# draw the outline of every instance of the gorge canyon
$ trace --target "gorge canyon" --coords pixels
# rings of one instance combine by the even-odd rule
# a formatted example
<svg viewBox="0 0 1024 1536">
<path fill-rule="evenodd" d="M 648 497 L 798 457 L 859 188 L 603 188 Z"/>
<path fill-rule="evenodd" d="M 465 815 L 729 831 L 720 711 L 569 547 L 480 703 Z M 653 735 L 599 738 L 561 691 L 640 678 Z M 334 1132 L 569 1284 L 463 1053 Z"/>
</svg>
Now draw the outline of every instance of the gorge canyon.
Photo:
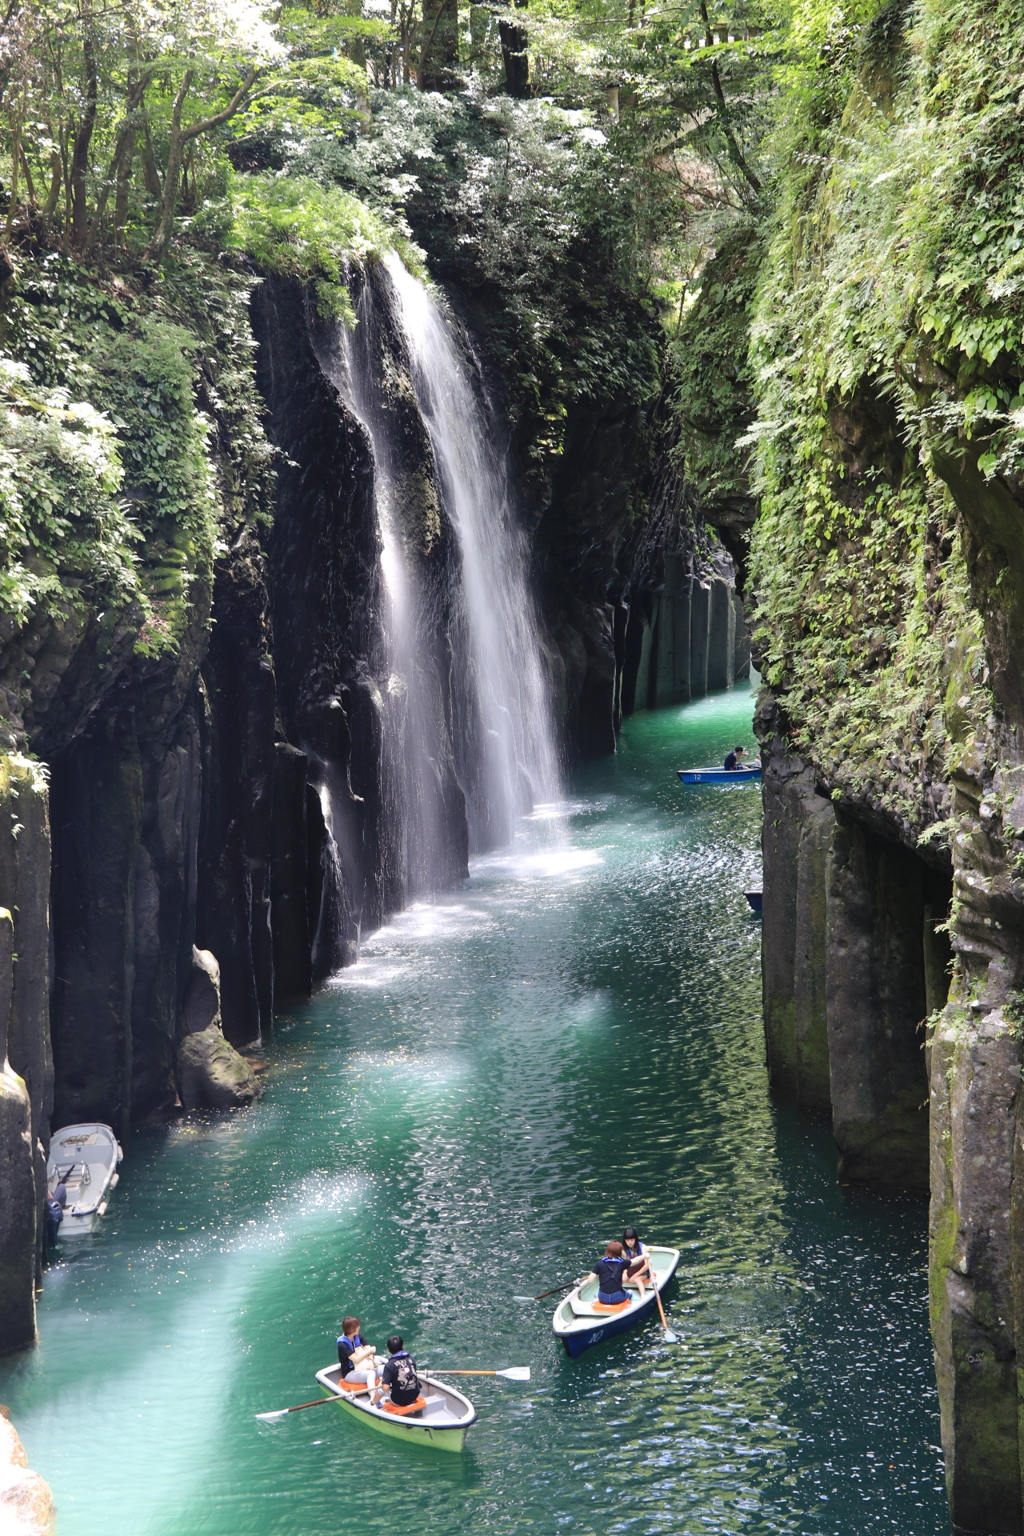
<svg viewBox="0 0 1024 1536">
<path fill-rule="evenodd" d="M 522 818 L 559 802 L 578 767 L 614 755 L 627 718 L 704 698 L 754 674 L 763 777 L 762 999 L 768 1080 L 777 1102 L 832 1127 L 840 1187 L 910 1195 L 928 1232 L 930 1317 L 951 1523 L 972 1536 L 1024 1536 L 1024 1420 L 1015 1328 L 1024 1326 L 1024 641 L 1024 379 L 1019 5 L 943 0 L 823 7 L 807 2 L 785 18 L 752 5 L 618 20 L 620 52 L 563 56 L 546 32 L 529 76 L 526 21 L 434 14 L 417 71 L 379 17 L 344 35 L 290 43 L 290 61 L 336 74 L 221 108 L 208 157 L 176 163 L 174 99 L 136 120 L 153 75 L 123 63 L 127 104 L 77 226 L 71 128 L 53 162 L 54 201 L 15 218 L 22 159 L 40 182 L 48 151 L 15 148 L 4 186 L 0 311 L 4 568 L 0 627 L 0 1353 L 31 1349 L 45 1264 L 46 1157 L 50 1132 L 71 1121 L 109 1122 L 131 1156 L 132 1129 L 255 1103 L 277 1011 L 336 980 L 399 913 L 462 888 L 472 859 L 509 845 Z M 446 15 L 456 41 L 427 67 Z"/>
</svg>

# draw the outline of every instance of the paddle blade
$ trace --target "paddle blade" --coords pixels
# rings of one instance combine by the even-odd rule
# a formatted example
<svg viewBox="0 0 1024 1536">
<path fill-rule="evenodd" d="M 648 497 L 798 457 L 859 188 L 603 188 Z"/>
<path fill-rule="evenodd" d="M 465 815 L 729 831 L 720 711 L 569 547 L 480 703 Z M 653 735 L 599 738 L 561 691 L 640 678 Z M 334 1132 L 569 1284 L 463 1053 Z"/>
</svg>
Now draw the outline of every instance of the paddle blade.
<svg viewBox="0 0 1024 1536">
<path fill-rule="evenodd" d="M 515 1381 L 526 1381 L 530 1380 L 531 1372 L 530 1367 L 516 1367 L 495 1371 L 496 1375 Z"/>
<path fill-rule="evenodd" d="M 256 1419 L 269 1422 L 280 1419 L 287 1415 L 291 1410 L 287 1408 L 285 1409 L 261 1413 L 256 1415 Z"/>
</svg>

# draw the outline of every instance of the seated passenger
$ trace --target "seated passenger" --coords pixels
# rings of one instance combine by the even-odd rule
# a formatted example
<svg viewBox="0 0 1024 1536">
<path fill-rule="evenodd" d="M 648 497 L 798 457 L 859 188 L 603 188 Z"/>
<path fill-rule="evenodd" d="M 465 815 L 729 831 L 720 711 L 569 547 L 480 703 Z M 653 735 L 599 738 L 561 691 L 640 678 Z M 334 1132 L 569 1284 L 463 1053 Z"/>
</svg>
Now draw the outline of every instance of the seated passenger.
<svg viewBox="0 0 1024 1536">
<path fill-rule="evenodd" d="M 404 1348 L 402 1337 L 396 1334 L 387 1339 L 387 1348 L 390 1356 L 381 1373 L 380 1385 L 373 1398 L 374 1405 L 383 1397 L 385 1388 L 390 1389 L 390 1401 L 397 1407 L 407 1407 L 415 1403 L 421 1392 L 421 1384 L 417 1373 L 416 1362 Z"/>
<path fill-rule="evenodd" d="M 341 1380 L 350 1385 L 361 1382 L 372 1387 L 375 1383 L 374 1347 L 363 1340 L 359 1332 L 359 1319 L 353 1316 L 343 1318 L 343 1333 L 337 1340 Z"/>
<path fill-rule="evenodd" d="M 745 754 L 745 748 L 741 745 L 737 745 L 733 749 L 726 757 L 724 761 L 724 769 L 728 771 L 733 771 L 743 766 L 741 759 Z"/>
<path fill-rule="evenodd" d="M 621 1242 L 614 1240 L 607 1244 L 604 1257 L 597 1262 L 589 1273 L 597 1276 L 599 1284 L 598 1299 L 602 1304 L 611 1305 L 627 1302 L 630 1298 L 622 1286 L 627 1261 L 623 1256 L 623 1246 Z M 576 1282 L 578 1286 L 584 1284 L 589 1277 L 589 1274 Z"/>
<path fill-rule="evenodd" d="M 623 1235 L 623 1254 L 626 1260 L 626 1268 L 624 1272 L 624 1284 L 638 1287 L 642 1300 L 645 1294 L 645 1282 L 654 1283 L 654 1277 L 642 1244 L 635 1229 L 627 1226 Z"/>
</svg>

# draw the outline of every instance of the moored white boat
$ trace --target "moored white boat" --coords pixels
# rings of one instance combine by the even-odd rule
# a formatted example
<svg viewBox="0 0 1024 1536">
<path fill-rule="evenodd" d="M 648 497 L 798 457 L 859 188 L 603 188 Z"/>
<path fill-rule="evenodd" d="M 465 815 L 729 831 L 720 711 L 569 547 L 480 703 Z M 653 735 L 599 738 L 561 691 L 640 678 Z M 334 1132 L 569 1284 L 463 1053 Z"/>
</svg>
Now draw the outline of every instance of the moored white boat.
<svg viewBox="0 0 1024 1536">
<path fill-rule="evenodd" d="M 651 1316 L 656 1310 L 655 1290 L 648 1284 L 642 1300 L 638 1290 L 629 1290 L 631 1301 L 618 1308 L 605 1308 L 597 1301 L 598 1281 L 593 1275 L 580 1287 L 574 1290 L 555 1310 L 552 1329 L 562 1341 L 567 1353 L 574 1358 L 593 1345 L 628 1329 Z M 680 1250 L 644 1244 L 644 1250 L 656 1279 L 658 1292 L 662 1291 L 676 1270 L 680 1257 Z"/>
<path fill-rule="evenodd" d="M 411 1444 L 416 1444 L 456 1453 L 463 1449 L 466 1431 L 476 1420 L 476 1412 L 468 1398 L 454 1388 L 422 1373 L 419 1377 L 423 1387 L 423 1407 L 413 1413 L 399 1414 L 387 1408 L 382 1400 L 376 1407 L 371 1404 L 369 1394 L 365 1387 L 355 1391 L 339 1385 L 340 1366 L 334 1365 L 316 1373 L 316 1378 L 326 1391 L 335 1395 L 339 1406 L 351 1416 L 384 1434 Z"/>
<path fill-rule="evenodd" d="M 47 1189 L 50 1196 L 61 1182 L 66 1190 L 66 1203 L 59 1231 L 61 1239 L 91 1232 L 96 1217 L 105 1213 L 109 1193 L 118 1182 L 117 1166 L 124 1155 L 111 1127 L 101 1123 L 83 1123 L 64 1127 L 51 1138 L 47 1167 Z"/>
</svg>

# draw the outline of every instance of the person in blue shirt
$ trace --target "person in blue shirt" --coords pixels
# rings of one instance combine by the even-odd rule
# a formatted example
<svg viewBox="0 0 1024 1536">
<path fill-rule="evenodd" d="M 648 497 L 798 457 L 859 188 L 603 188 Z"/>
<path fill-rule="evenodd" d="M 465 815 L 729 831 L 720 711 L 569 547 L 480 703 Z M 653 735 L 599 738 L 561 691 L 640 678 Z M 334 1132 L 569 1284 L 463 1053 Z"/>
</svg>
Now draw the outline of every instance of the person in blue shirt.
<svg viewBox="0 0 1024 1536">
<path fill-rule="evenodd" d="M 743 766 L 741 760 L 745 753 L 745 748 L 741 745 L 736 745 L 726 757 L 723 764 L 725 771 L 734 771 Z"/>
<path fill-rule="evenodd" d="M 604 1257 L 596 1262 L 589 1274 L 577 1281 L 577 1286 L 584 1284 L 593 1275 L 597 1276 L 599 1284 L 598 1299 L 602 1304 L 611 1305 L 627 1302 L 630 1298 L 623 1285 L 627 1261 L 623 1254 L 623 1246 L 621 1242 L 614 1240 L 607 1244 Z"/>
<path fill-rule="evenodd" d="M 343 1319 L 342 1333 L 337 1342 L 341 1378 L 348 1386 L 360 1382 L 373 1387 L 376 1381 L 374 1362 L 375 1351 L 373 1346 L 362 1339 L 359 1331 L 360 1323 L 358 1317 L 348 1316 Z"/>
</svg>

